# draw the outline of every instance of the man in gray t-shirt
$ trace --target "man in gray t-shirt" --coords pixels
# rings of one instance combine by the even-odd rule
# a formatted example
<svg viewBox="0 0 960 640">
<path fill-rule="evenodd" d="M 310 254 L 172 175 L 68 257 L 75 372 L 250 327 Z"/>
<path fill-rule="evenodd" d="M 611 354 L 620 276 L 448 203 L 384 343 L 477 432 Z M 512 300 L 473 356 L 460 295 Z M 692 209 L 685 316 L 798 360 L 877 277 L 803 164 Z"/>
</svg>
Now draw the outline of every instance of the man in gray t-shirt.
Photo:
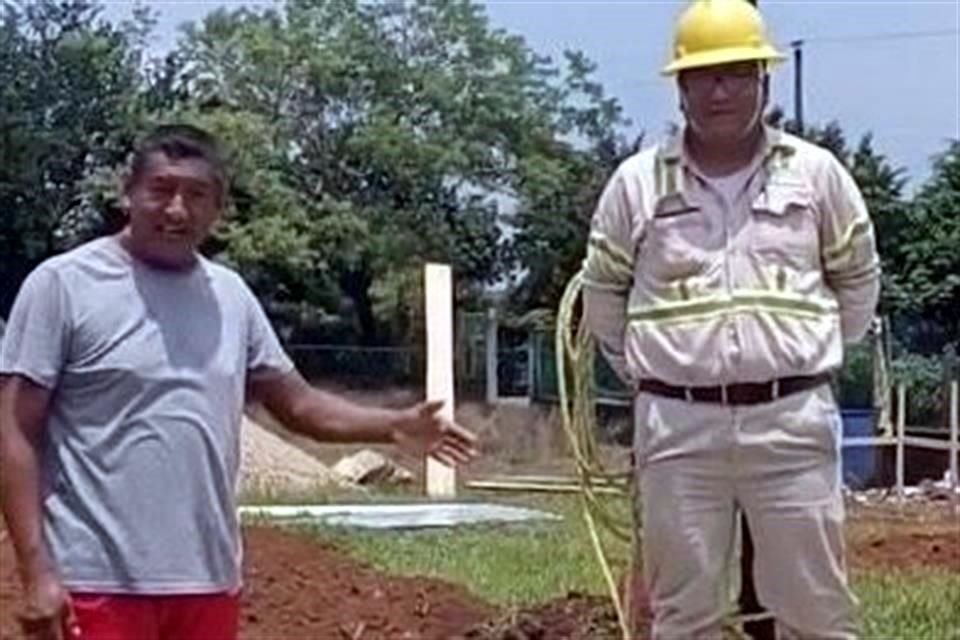
<svg viewBox="0 0 960 640">
<path fill-rule="evenodd" d="M 16 551 L 27 598 L 21 621 L 28 636 L 157 640 L 175 637 L 236 638 L 241 548 L 235 501 L 242 410 L 246 401 L 260 401 L 290 429 L 321 440 L 344 442 L 393 442 L 413 452 L 429 453 L 449 464 L 465 463 L 475 455 L 473 435 L 438 416 L 437 402 L 395 411 L 364 408 L 310 387 L 296 372 L 253 294 L 237 274 L 198 255 L 197 249 L 222 213 L 226 188 L 225 171 L 214 139 L 193 127 L 175 126 L 157 129 L 136 152 L 123 198 L 130 222 L 119 235 L 102 238 L 44 262 L 25 280 L 11 313 L 0 356 L 0 375 L 7 376 L 0 405 L 0 466 L 3 470 L 3 510 Z"/>
</svg>

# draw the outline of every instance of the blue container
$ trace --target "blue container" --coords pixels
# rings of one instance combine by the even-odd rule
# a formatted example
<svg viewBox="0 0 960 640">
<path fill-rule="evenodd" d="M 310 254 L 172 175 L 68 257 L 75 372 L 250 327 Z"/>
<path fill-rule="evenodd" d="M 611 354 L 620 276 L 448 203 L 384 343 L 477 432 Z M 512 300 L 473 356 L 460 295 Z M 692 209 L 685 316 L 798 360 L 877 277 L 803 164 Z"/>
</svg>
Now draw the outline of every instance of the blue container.
<svg viewBox="0 0 960 640">
<path fill-rule="evenodd" d="M 877 471 L 876 464 L 877 449 L 875 445 L 866 446 L 846 447 L 842 448 L 842 477 L 844 484 L 853 489 L 861 489 L 870 486 Z M 870 437 L 875 435 L 875 428 L 874 411 L 870 409 L 840 409 L 844 438 L 863 437 Z"/>
</svg>

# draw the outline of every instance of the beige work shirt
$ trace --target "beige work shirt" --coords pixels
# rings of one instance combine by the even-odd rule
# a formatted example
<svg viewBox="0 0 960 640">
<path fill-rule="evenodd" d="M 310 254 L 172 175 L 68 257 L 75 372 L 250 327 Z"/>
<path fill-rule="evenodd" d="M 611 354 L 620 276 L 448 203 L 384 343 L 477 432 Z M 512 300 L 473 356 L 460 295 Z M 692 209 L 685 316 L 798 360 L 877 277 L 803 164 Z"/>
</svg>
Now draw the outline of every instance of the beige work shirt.
<svg viewBox="0 0 960 640">
<path fill-rule="evenodd" d="M 621 164 L 608 183 L 594 214 L 583 272 L 585 319 L 611 363 L 628 382 L 648 377 L 683 386 L 709 386 L 739 382 L 761 382 L 794 375 L 809 375 L 837 369 L 842 365 L 843 343 L 861 340 L 870 325 L 879 294 L 880 268 L 872 225 L 863 198 L 849 173 L 829 151 L 775 129 L 766 129 L 763 147 L 751 164 L 742 190 L 731 201 L 685 156 L 682 131 L 660 145 L 635 154 Z"/>
</svg>

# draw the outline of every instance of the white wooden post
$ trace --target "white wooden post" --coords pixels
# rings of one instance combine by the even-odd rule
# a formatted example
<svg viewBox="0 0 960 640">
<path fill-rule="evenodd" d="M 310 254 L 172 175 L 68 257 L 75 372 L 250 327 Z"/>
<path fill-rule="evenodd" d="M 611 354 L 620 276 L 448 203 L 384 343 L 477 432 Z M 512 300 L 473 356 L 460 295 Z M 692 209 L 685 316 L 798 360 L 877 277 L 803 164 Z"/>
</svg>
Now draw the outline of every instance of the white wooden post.
<svg viewBox="0 0 960 640">
<path fill-rule="evenodd" d="M 873 338 L 874 349 L 873 354 L 873 406 L 877 416 L 877 427 L 874 432 L 880 431 L 884 437 L 891 437 L 893 433 L 893 426 L 890 413 L 892 394 L 889 384 L 889 372 L 885 346 L 887 339 L 887 326 L 884 318 L 876 317 L 873 324 L 874 331 Z"/>
<path fill-rule="evenodd" d="M 905 462 L 904 457 L 904 451 L 906 400 L 906 389 L 903 383 L 897 384 L 897 409 L 896 432 L 896 490 L 899 503 L 902 505 L 904 498 L 904 468 Z"/>
<path fill-rule="evenodd" d="M 955 511 L 960 511 L 960 494 L 957 489 L 960 485 L 960 478 L 958 478 L 958 468 L 960 464 L 958 457 L 960 453 L 960 435 L 958 435 L 960 418 L 958 414 L 958 396 L 960 396 L 960 382 L 953 380 L 950 384 L 949 416 L 950 438 L 950 458 L 949 463 L 951 479 L 950 488 Z"/>
<path fill-rule="evenodd" d="M 496 308 L 490 307 L 487 312 L 485 338 L 485 367 L 486 389 L 486 403 L 492 407 L 497 403 L 498 399 L 498 327 Z"/>
<path fill-rule="evenodd" d="M 427 264 L 425 270 L 425 306 L 427 345 L 427 385 L 426 394 L 428 400 L 442 400 L 444 404 L 440 414 L 452 421 L 454 414 L 453 325 L 453 302 L 451 269 L 449 265 Z M 456 495 L 456 477 L 455 468 L 448 466 L 429 455 L 426 460 L 426 494 L 431 497 L 451 497 Z"/>
</svg>

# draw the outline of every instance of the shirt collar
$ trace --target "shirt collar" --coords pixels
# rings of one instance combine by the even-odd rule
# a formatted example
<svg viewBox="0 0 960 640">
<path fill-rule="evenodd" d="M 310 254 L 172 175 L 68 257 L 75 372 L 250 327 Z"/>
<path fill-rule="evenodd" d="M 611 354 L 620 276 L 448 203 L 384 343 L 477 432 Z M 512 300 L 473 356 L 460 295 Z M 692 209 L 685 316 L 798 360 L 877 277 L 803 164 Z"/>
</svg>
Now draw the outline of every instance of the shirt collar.
<svg viewBox="0 0 960 640">
<path fill-rule="evenodd" d="M 796 153 L 796 148 L 782 130 L 765 125 L 762 145 L 757 155 L 751 163 L 755 170 L 775 157 L 789 157 Z M 684 142 L 685 128 L 679 128 L 661 144 L 658 154 L 658 159 L 668 165 L 679 163 L 681 167 L 687 168 L 699 174 L 693 164 L 687 157 Z"/>
</svg>

